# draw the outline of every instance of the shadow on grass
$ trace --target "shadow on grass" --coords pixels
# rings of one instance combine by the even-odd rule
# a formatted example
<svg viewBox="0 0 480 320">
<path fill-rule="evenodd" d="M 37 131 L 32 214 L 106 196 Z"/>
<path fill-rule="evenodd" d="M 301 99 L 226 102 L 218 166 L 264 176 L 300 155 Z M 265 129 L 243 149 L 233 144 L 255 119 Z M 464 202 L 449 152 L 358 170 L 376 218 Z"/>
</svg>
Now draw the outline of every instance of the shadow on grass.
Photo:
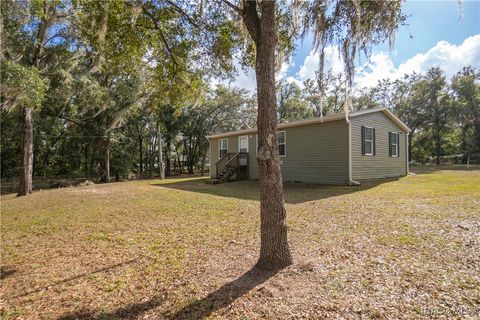
<svg viewBox="0 0 480 320">
<path fill-rule="evenodd" d="M 280 270 L 265 270 L 254 267 L 238 278 L 222 286 L 201 299 L 193 302 L 187 305 L 177 312 L 166 312 L 155 315 L 159 318 L 176 320 L 185 319 L 202 319 L 209 316 L 216 311 L 229 305 L 237 299 L 241 297 L 257 286 L 263 283 L 276 274 Z M 69 320 L 78 319 L 82 320 L 91 319 L 131 319 L 139 317 L 143 314 L 160 306 L 165 300 L 165 294 L 161 294 L 153 297 L 146 301 L 119 308 L 111 312 L 80 311 L 66 314 L 56 319 L 59 320 Z"/>
<path fill-rule="evenodd" d="M 265 270 L 254 267 L 233 281 L 226 284 L 221 287 L 200 300 L 194 301 L 177 312 L 173 314 L 166 315 L 166 319 L 202 319 L 208 316 L 214 312 L 229 305 L 237 299 L 241 297 L 257 286 L 263 283 L 280 271 L 281 270 Z"/>
<path fill-rule="evenodd" d="M 107 271 L 125 265 L 135 262 L 138 259 L 134 259 L 126 261 L 120 263 L 97 269 L 90 272 L 87 272 L 80 274 L 67 278 L 61 280 L 42 287 L 32 290 L 13 296 L 9 297 L 5 297 L 4 299 L 9 300 L 21 297 L 40 292 L 65 283 L 87 276 Z"/>
<path fill-rule="evenodd" d="M 95 319 L 101 320 L 126 319 L 133 319 L 138 317 L 150 310 L 154 309 L 163 303 L 165 295 L 154 296 L 154 297 L 146 301 L 129 305 L 119 308 L 112 312 L 103 313 L 105 312 L 98 313 L 94 311 L 80 311 L 66 314 L 56 319 L 58 320 L 72 320 L 76 319 L 80 320 Z"/>
<path fill-rule="evenodd" d="M 168 179 L 161 183 L 152 183 L 151 186 L 201 193 L 218 196 L 248 200 L 259 200 L 258 181 L 251 180 L 239 181 L 214 185 L 205 183 L 209 178 L 201 179 L 197 178 L 170 182 Z M 397 177 L 388 179 L 365 181 L 359 186 L 323 185 L 308 184 L 288 182 L 284 183 L 285 198 L 285 202 L 289 204 L 297 204 L 305 202 L 323 199 L 361 191 L 376 187 L 381 184 L 398 180 Z"/>
<path fill-rule="evenodd" d="M 0 266 L 0 278 L 1 280 L 5 279 L 15 273 L 16 271 L 17 270 L 6 267 L 2 266 L 1 268 Z"/>
</svg>

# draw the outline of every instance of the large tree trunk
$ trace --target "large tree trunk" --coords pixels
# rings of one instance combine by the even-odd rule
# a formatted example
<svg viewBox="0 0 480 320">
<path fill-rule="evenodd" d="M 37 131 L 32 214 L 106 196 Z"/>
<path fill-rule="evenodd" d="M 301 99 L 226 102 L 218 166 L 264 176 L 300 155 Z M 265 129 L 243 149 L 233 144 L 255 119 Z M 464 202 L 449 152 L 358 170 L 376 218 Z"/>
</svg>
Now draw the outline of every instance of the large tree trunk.
<svg viewBox="0 0 480 320">
<path fill-rule="evenodd" d="M 96 177 L 97 173 L 93 170 L 96 168 L 96 164 L 97 160 L 96 161 L 97 150 L 96 146 L 98 146 L 99 145 L 101 141 L 96 143 L 95 144 L 92 148 L 92 151 L 90 159 L 90 166 L 89 173 L 91 176 L 92 172 Z"/>
<path fill-rule="evenodd" d="M 22 107 L 22 167 L 20 177 L 20 186 L 18 196 L 24 196 L 29 194 L 32 192 L 33 166 L 33 124 L 32 116 L 33 110 L 29 107 Z M 50 17 L 47 14 L 49 7 L 45 1 L 43 11 L 44 15 L 41 20 L 37 31 L 36 42 L 33 56 L 31 61 L 32 65 L 38 67 L 40 63 L 40 59 L 44 44 L 48 27 Z"/>
<path fill-rule="evenodd" d="M 163 162 L 162 145 L 162 137 L 160 132 L 160 128 L 158 124 L 157 125 L 158 144 L 158 160 L 159 176 L 162 181 L 165 177 Z"/>
<path fill-rule="evenodd" d="M 32 108 L 27 107 L 23 107 L 22 112 L 22 165 L 20 179 L 20 186 L 18 196 L 24 196 L 30 194 L 32 191 L 32 182 L 33 160 L 33 124 L 32 115 L 33 111 Z"/>
<path fill-rule="evenodd" d="M 189 162 L 187 167 L 188 169 L 188 173 L 190 174 L 194 174 L 194 166 L 192 160 L 193 159 L 189 159 Z"/>
<path fill-rule="evenodd" d="M 166 160 L 166 164 L 165 168 L 166 176 L 170 176 L 172 175 L 171 166 L 170 153 L 171 155 L 171 143 L 169 139 L 168 139 L 166 143 L 166 154 L 165 158 Z"/>
<path fill-rule="evenodd" d="M 269 269 L 277 269 L 290 265 L 292 261 L 287 238 L 286 214 L 277 140 L 276 98 L 275 87 L 275 52 L 278 39 L 277 34 L 274 1 L 261 1 L 261 18 L 259 17 L 255 1 L 244 1 L 243 19 L 256 45 L 256 71 L 258 110 L 257 124 L 258 130 L 258 141 L 259 149 L 257 156 L 259 175 L 260 203 L 261 233 L 261 241 L 260 256 L 256 266 Z"/>
<path fill-rule="evenodd" d="M 105 138 L 104 142 L 103 151 L 103 172 L 101 180 L 103 182 L 109 183 L 110 181 L 110 157 L 109 150 L 110 142 L 110 138 Z"/>
<path fill-rule="evenodd" d="M 193 140 L 191 136 L 187 138 L 189 139 L 187 140 L 185 140 L 184 145 L 186 153 L 187 159 L 187 170 L 188 174 L 193 174 L 194 158 L 192 144 L 193 144 Z M 187 142 L 188 140 L 188 144 Z"/>
<path fill-rule="evenodd" d="M 177 156 L 179 168 L 179 174 L 181 175 L 183 172 L 183 164 L 181 160 L 180 159 L 180 153 L 179 155 L 177 151 Z"/>
</svg>

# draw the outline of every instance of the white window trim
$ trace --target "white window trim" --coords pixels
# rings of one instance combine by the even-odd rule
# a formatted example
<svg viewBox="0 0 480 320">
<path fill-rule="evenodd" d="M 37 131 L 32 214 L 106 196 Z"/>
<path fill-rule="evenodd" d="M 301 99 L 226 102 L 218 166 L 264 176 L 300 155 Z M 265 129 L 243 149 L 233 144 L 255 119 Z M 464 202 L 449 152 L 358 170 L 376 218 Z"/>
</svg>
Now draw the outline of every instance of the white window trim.
<svg viewBox="0 0 480 320">
<path fill-rule="evenodd" d="M 286 153 L 287 148 L 286 144 L 287 138 L 286 136 L 286 131 L 277 131 L 277 145 L 278 143 L 278 133 L 283 132 L 285 133 L 284 135 L 285 137 L 284 141 L 285 140 L 283 144 L 285 145 L 285 155 L 280 155 L 279 153 L 279 157 L 283 158 L 287 157 L 286 156 L 287 151 Z M 255 151 L 257 155 L 258 152 L 258 134 L 256 134 L 256 147 Z"/>
<path fill-rule="evenodd" d="M 239 136 L 238 139 L 238 151 L 239 153 L 241 148 L 240 139 L 242 138 L 246 138 L 247 140 L 247 151 L 245 152 L 249 153 L 249 136 L 247 135 L 242 135 L 244 136 Z"/>
<path fill-rule="evenodd" d="M 399 132 L 389 132 L 392 134 L 396 136 L 397 142 L 398 143 L 391 143 L 389 144 L 389 148 L 392 148 L 390 147 L 395 146 L 395 154 L 394 156 L 392 152 L 391 158 L 392 157 L 397 158 L 399 157 L 398 153 L 399 147 L 399 142 L 400 136 Z M 391 151 L 392 150 L 389 150 L 389 154 Z M 391 139 L 388 140 L 391 141 Z"/>
<path fill-rule="evenodd" d="M 227 154 L 228 152 L 228 147 L 229 141 L 228 143 L 228 138 L 224 138 L 226 139 L 220 139 L 219 142 L 218 155 L 219 159 L 223 158 L 221 156 L 221 150 L 227 150 Z M 226 145 L 226 149 L 222 149 L 221 147 L 222 145 L 222 141 L 227 141 Z"/>
<path fill-rule="evenodd" d="M 279 153 L 279 157 L 283 158 L 286 157 L 287 149 L 286 143 L 287 139 L 286 135 L 286 131 L 278 131 L 277 134 L 277 143 L 279 147 L 280 145 L 280 143 L 278 143 L 278 134 L 283 132 L 284 134 L 284 143 L 281 144 L 285 145 L 285 153 L 284 155 L 280 155 Z"/>
<path fill-rule="evenodd" d="M 373 130 L 371 132 L 372 139 L 371 140 L 367 140 L 366 137 L 366 130 L 365 130 L 363 139 L 364 138 L 363 144 L 364 146 L 367 141 L 371 143 L 371 149 L 370 153 L 367 153 L 366 150 L 364 155 L 369 156 L 373 156 L 374 146 L 373 127 L 364 126 L 365 129 L 369 129 Z"/>
</svg>

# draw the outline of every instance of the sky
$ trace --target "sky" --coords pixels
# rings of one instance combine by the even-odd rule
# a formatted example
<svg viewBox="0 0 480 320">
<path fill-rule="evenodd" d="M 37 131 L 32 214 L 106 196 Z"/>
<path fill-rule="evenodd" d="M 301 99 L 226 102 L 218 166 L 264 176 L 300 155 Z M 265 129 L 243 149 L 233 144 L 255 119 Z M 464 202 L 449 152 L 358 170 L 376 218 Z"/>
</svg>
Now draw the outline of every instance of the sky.
<svg viewBox="0 0 480 320">
<path fill-rule="evenodd" d="M 355 84 L 357 88 L 375 86 L 378 80 L 386 78 L 395 79 L 414 71 L 418 73 L 424 72 L 433 66 L 439 66 L 444 70 L 449 79 L 463 67 L 471 65 L 480 69 L 480 0 L 463 1 L 461 6 L 454 0 L 407 0 L 403 7 L 403 11 L 407 16 L 406 25 L 399 28 L 395 38 L 394 48 L 390 50 L 388 43 L 374 47 L 368 60 L 364 55 L 356 60 Z M 298 41 L 296 50 L 288 63 L 284 63 L 281 69 L 277 75 L 277 79 L 284 78 L 291 82 L 296 82 L 300 84 L 305 80 L 313 77 L 315 72 L 318 68 L 318 55 L 312 49 L 312 38 L 308 36 L 302 41 Z M 336 47 L 327 47 L 326 52 L 326 58 L 327 62 L 325 70 L 330 70 L 335 73 L 339 73 L 344 69 Z M 251 91 L 255 91 L 255 77 L 253 71 L 241 72 L 231 84 Z"/>
</svg>

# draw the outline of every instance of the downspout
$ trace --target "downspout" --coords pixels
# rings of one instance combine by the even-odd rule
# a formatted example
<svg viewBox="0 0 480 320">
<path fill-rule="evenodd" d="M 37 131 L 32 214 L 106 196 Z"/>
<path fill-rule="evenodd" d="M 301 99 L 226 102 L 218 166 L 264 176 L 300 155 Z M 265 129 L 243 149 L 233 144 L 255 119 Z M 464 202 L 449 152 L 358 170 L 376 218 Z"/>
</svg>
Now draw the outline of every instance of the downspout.
<svg viewBox="0 0 480 320">
<path fill-rule="evenodd" d="M 406 175 L 408 175 L 412 174 L 409 170 L 409 148 L 409 132 L 407 132 L 406 135 L 406 142 L 405 144 L 406 148 L 405 152 L 406 158 Z"/>
<path fill-rule="evenodd" d="M 209 175 L 210 179 L 213 179 L 212 174 L 213 170 L 212 163 L 211 144 L 211 139 L 209 138 L 207 138 L 209 142 L 209 163 L 210 161 L 209 166 Z"/>
<path fill-rule="evenodd" d="M 352 179 L 352 152 L 351 139 L 352 141 L 351 134 L 351 123 L 349 119 L 349 113 L 348 111 L 349 107 L 349 100 L 346 105 L 346 107 L 345 118 L 348 125 L 348 185 L 351 186 L 358 186 L 361 184 L 360 183 Z"/>
<path fill-rule="evenodd" d="M 351 154 L 352 156 L 351 147 L 351 123 L 348 117 L 348 113 L 346 113 L 346 117 L 345 118 L 348 125 L 348 185 L 351 186 L 358 186 L 361 184 L 358 182 L 353 180 L 352 177 L 352 159 Z"/>
</svg>

